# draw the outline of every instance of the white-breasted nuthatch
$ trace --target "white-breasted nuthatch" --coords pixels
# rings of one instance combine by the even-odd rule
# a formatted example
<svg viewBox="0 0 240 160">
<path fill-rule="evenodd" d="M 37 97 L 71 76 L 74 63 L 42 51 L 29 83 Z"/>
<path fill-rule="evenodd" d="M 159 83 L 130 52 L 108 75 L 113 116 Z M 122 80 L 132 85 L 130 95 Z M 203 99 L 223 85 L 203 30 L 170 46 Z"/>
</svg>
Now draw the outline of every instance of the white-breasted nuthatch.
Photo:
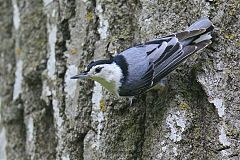
<svg viewBox="0 0 240 160">
<path fill-rule="evenodd" d="M 98 82 L 108 90 L 113 93 L 119 96 L 134 96 L 145 92 L 155 86 L 158 82 L 172 71 L 182 62 L 191 55 L 196 52 L 204 48 L 210 44 L 212 38 L 210 34 L 214 28 L 211 21 L 207 18 L 202 18 L 193 24 L 188 28 L 185 31 L 149 41 L 143 44 L 140 44 L 125 50 L 113 58 L 108 60 L 99 60 L 91 63 L 87 66 L 85 71 L 75 76 L 71 77 L 73 79 L 91 79 Z"/>
</svg>

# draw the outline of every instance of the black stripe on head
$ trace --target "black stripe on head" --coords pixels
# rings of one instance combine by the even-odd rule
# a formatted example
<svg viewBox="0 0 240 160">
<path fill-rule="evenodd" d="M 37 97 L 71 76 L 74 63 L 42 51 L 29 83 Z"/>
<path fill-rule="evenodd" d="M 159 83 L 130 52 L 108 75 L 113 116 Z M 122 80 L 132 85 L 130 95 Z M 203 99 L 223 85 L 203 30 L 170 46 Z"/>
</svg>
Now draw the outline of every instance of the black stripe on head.
<svg viewBox="0 0 240 160">
<path fill-rule="evenodd" d="M 128 64 L 126 60 L 123 55 L 116 55 L 118 56 L 114 57 L 114 61 L 121 69 L 123 73 L 123 78 L 121 80 L 122 83 L 126 82 L 128 74 Z"/>
<path fill-rule="evenodd" d="M 114 61 L 111 59 L 109 60 L 104 60 L 92 61 L 89 65 L 88 63 L 87 70 L 85 72 L 91 71 L 90 70 L 91 68 L 97 65 L 104 64 L 110 64 Z"/>
</svg>

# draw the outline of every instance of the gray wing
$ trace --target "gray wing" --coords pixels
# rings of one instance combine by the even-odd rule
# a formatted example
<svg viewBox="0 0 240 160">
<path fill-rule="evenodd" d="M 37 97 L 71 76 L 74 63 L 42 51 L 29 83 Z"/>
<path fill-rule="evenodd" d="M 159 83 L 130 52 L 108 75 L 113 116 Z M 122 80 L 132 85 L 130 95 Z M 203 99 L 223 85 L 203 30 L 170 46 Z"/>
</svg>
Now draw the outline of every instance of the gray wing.
<svg viewBox="0 0 240 160">
<path fill-rule="evenodd" d="M 132 74 L 132 71 L 129 71 L 129 76 L 132 80 L 127 80 L 127 81 L 123 86 L 120 93 L 122 95 L 127 94 L 125 95 L 133 94 L 131 95 L 139 94 L 145 91 L 150 88 L 154 85 L 153 82 L 157 77 L 158 73 L 162 71 L 162 69 L 158 67 L 162 65 L 160 64 L 170 57 L 170 55 L 175 53 L 178 49 L 179 45 L 176 45 L 178 41 L 176 37 L 174 35 L 172 36 L 164 37 L 162 38 L 146 42 L 145 44 L 141 44 L 135 47 L 136 48 L 142 52 L 140 57 L 144 57 L 145 60 L 141 63 L 144 65 L 148 64 L 146 69 L 145 65 L 142 70 L 140 65 L 139 67 L 139 71 L 134 71 Z M 128 58 L 127 61 L 131 61 L 136 62 L 136 58 L 139 59 L 139 57 L 137 58 L 133 53 L 134 57 L 129 58 L 129 55 L 123 55 Z M 133 73 L 138 75 L 139 77 L 136 79 L 132 79 L 132 76 Z M 136 65 L 132 65 L 128 67 L 130 69 Z"/>
<path fill-rule="evenodd" d="M 185 46 L 182 45 L 182 42 L 205 32 L 205 29 L 198 29 L 200 30 L 186 31 L 177 34 L 147 42 L 143 45 L 139 45 L 133 48 L 138 48 L 140 55 L 142 61 L 137 65 L 138 70 L 132 72 L 131 70 L 130 74 L 137 74 L 137 76 L 125 84 L 125 88 L 122 90 L 127 93 L 122 93 L 127 95 L 131 94 L 134 95 L 142 93 L 149 89 L 159 82 L 163 78 L 176 68 L 177 66 L 193 53 L 207 46 L 212 41 L 208 40 L 205 40 L 199 43 Z M 139 61 L 139 57 L 136 57 L 136 53 L 132 59 L 133 63 Z M 142 64 L 142 68 L 138 66 Z M 147 63 L 147 68 L 145 67 Z M 131 75 L 128 76 L 131 77 Z"/>
<path fill-rule="evenodd" d="M 128 78 L 126 83 L 128 84 L 132 84 L 138 80 L 140 80 L 144 74 L 148 69 L 149 65 L 149 61 L 147 53 L 146 47 L 142 45 L 140 45 L 128 49 L 119 54 L 122 55 L 123 55 L 126 61 L 127 61 L 128 67 Z"/>
<path fill-rule="evenodd" d="M 129 57 L 127 61 L 131 62 L 129 68 L 135 68 L 129 72 L 129 77 L 132 79 L 126 81 L 121 90 L 123 96 L 126 95 L 133 95 L 140 94 L 151 88 L 172 71 L 182 62 L 188 57 L 194 53 L 205 47 L 211 43 L 211 37 L 210 33 L 214 28 L 211 21 L 207 18 L 202 18 L 194 23 L 185 31 L 179 33 L 153 40 L 137 46 L 132 48 L 139 54 L 132 53 L 130 57 L 128 54 L 132 52 L 126 53 L 125 51 L 125 57 Z M 134 63 L 137 63 L 136 67 Z M 134 78 L 131 78 L 132 74 Z"/>
<path fill-rule="evenodd" d="M 199 29 L 201 30 L 186 31 L 182 32 L 171 37 L 171 40 L 165 44 L 164 43 L 158 48 L 161 48 L 164 44 L 163 50 L 162 50 L 158 52 L 162 54 L 155 53 L 154 57 L 158 57 L 156 58 L 155 58 L 150 62 L 150 66 L 146 72 L 142 77 L 142 84 L 137 88 L 142 89 L 142 87 L 146 89 L 149 84 L 150 83 L 146 81 L 151 81 L 151 83 L 150 87 L 154 86 L 157 83 L 163 78 L 176 68 L 178 65 L 195 52 L 205 47 L 211 43 L 211 40 L 205 40 L 196 44 L 192 44 L 185 46 L 183 46 L 182 41 L 188 39 L 205 32 L 205 29 Z M 149 57 L 151 56 L 153 55 L 149 55 Z M 159 57 L 155 56 L 158 55 Z"/>
<path fill-rule="evenodd" d="M 120 89 L 120 95 L 123 95 L 122 96 L 131 94 L 132 95 L 138 94 L 143 90 L 150 87 L 151 85 L 151 78 L 149 77 L 142 77 L 148 72 L 154 73 L 153 72 L 153 70 L 149 71 L 150 69 L 154 69 L 152 63 L 162 54 L 163 54 L 167 46 L 167 43 L 172 44 L 173 44 L 171 40 L 173 38 L 171 37 L 167 37 L 163 38 L 147 42 L 144 44 L 140 44 L 134 47 L 128 49 L 119 54 L 123 55 L 127 62 L 128 66 L 128 77 L 126 81 L 122 85 Z"/>
</svg>

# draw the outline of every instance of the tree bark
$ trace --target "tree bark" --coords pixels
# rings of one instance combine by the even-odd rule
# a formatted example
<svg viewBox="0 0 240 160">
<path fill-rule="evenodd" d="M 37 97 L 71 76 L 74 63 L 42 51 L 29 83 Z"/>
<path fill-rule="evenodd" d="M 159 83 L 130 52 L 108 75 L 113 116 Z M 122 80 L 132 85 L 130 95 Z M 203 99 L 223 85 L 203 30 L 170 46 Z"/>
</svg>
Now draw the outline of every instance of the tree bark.
<svg viewBox="0 0 240 160">
<path fill-rule="evenodd" d="M 236 160 L 240 159 L 240 42 L 240 5 L 239 0 L 229 0 L 207 1 L 197 0 L 193 1 L 135 0 L 77 0 L 0 0 L 0 13 L 1 17 L 0 34 L 0 57 L 0 83 L 0 159 L 61 159 L 65 160 L 74 159 L 96 160 L 101 159 L 145 159 L 202 159 L 227 159 Z M 192 56 L 167 77 L 167 84 L 163 91 L 152 91 L 136 97 L 130 106 L 128 99 L 120 99 L 110 94 L 98 84 L 90 81 L 77 81 L 69 78 L 81 71 L 91 60 L 111 57 L 131 46 L 148 40 L 183 30 L 198 19 L 205 16 L 210 17 L 215 26 L 212 45 Z"/>
</svg>

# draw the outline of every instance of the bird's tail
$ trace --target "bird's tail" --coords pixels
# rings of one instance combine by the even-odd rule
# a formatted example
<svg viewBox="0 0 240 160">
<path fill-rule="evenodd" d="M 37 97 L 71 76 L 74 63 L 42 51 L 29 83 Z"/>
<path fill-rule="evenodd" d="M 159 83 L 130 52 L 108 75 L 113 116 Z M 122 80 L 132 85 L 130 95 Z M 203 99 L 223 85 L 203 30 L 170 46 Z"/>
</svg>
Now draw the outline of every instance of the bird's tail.
<svg viewBox="0 0 240 160">
<path fill-rule="evenodd" d="M 212 36 L 211 35 L 212 30 L 213 32 L 214 27 L 211 21 L 207 18 L 203 18 L 199 20 L 190 26 L 188 29 L 188 30 L 192 31 L 190 30 L 206 29 L 206 31 L 199 35 L 195 37 L 194 41 L 193 42 L 193 43 L 197 43 L 207 40 L 211 40 Z"/>
<path fill-rule="evenodd" d="M 176 68 L 178 65 L 194 53 L 204 48 L 210 44 L 211 42 L 211 32 L 214 28 L 211 21 L 207 18 L 202 18 L 193 24 L 188 28 L 184 31 L 176 34 L 174 38 L 171 37 L 171 39 L 168 43 L 166 48 L 160 57 L 156 60 L 155 59 L 154 65 L 151 66 L 154 67 L 154 76 L 153 85 L 159 82 L 159 80 L 163 78 Z M 173 45 L 171 45 L 171 41 L 176 43 Z M 149 76 L 149 74 L 151 72 L 147 72 Z"/>
<path fill-rule="evenodd" d="M 183 32 L 177 34 L 177 37 L 183 46 L 184 47 L 188 45 L 193 45 L 197 46 L 197 50 L 199 50 L 205 47 L 209 44 L 211 43 L 211 37 L 212 39 L 211 32 L 213 31 L 214 27 L 211 21 L 207 18 L 202 18 L 200 19 L 194 23 L 188 28 Z"/>
<path fill-rule="evenodd" d="M 209 32 L 213 30 L 213 25 L 211 21 L 206 17 L 204 18 L 202 18 L 197 21 L 191 25 L 191 26 L 186 29 L 186 30 L 193 31 L 191 30 L 204 29 L 202 28 L 206 29 L 207 32 Z"/>
</svg>

